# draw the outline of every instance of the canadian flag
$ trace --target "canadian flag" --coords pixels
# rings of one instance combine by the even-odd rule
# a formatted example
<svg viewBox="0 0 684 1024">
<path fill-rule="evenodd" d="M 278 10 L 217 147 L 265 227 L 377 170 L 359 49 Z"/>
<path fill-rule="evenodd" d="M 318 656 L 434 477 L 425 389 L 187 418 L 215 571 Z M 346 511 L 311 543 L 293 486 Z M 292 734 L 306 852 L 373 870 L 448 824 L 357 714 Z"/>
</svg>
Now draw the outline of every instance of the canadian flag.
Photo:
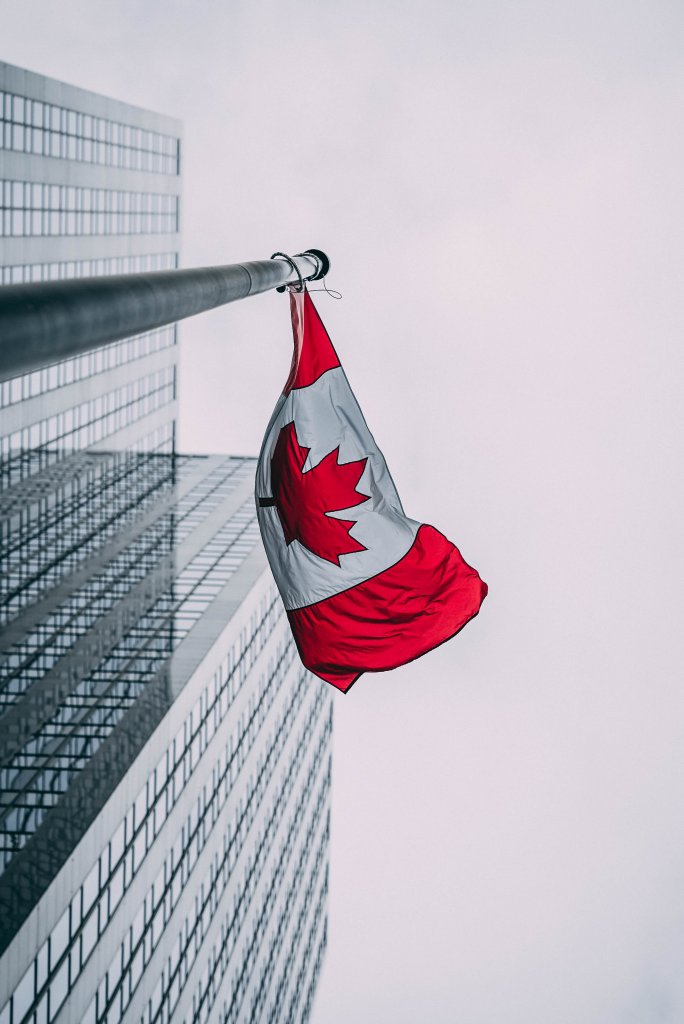
<svg viewBox="0 0 684 1024">
<path fill-rule="evenodd" d="M 476 571 L 465 562 L 456 547 L 434 528 L 407 518 L 386 464 L 368 428 L 332 344 L 307 291 L 289 291 L 295 351 L 289 377 L 266 430 L 256 473 L 256 499 L 259 524 L 266 551 L 303 664 L 318 676 L 346 693 L 363 672 L 391 670 L 424 654 L 456 634 L 478 612 L 488 588 Z"/>
</svg>

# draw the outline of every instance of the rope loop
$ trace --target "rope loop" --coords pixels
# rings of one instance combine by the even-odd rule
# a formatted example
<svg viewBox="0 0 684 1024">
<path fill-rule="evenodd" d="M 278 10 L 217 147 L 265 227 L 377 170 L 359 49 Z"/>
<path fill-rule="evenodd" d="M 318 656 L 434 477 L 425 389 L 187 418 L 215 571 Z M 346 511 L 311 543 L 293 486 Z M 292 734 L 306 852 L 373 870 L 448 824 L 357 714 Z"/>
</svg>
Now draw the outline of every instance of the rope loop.
<svg viewBox="0 0 684 1024">
<path fill-rule="evenodd" d="M 275 252 L 271 257 L 271 259 L 279 258 L 284 260 L 289 263 L 292 268 L 297 275 L 299 280 L 299 287 L 296 289 L 299 293 L 305 291 L 305 284 L 301 273 L 293 258 L 282 252 Z M 276 291 L 283 292 L 288 288 L 293 286 L 283 285 L 276 288 Z"/>
</svg>

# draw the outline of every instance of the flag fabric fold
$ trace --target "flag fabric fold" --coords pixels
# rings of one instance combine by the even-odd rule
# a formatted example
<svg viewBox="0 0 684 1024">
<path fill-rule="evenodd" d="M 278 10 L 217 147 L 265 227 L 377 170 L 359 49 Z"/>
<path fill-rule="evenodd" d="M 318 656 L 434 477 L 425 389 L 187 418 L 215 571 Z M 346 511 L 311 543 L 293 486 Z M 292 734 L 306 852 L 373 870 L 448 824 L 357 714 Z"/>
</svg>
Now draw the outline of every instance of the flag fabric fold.
<svg viewBox="0 0 684 1024">
<path fill-rule="evenodd" d="M 308 292 L 289 291 L 295 352 L 289 377 L 266 430 L 256 472 L 257 513 L 264 545 L 304 666 L 345 693 L 363 673 L 389 670 L 411 661 L 454 636 L 479 610 L 488 588 L 451 542 L 434 528 L 407 518 L 383 457 L 371 435 L 330 340 Z"/>
</svg>

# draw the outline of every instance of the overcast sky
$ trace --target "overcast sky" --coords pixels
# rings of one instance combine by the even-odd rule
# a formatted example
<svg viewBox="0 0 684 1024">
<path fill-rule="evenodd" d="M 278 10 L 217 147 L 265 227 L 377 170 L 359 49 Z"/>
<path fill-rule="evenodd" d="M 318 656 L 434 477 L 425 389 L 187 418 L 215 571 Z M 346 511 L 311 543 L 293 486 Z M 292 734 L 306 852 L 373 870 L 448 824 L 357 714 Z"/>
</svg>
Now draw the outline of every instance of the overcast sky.
<svg viewBox="0 0 684 1024">
<path fill-rule="evenodd" d="M 684 1018 L 684 722 L 682 635 L 682 188 L 683 6 L 674 0 L 344 2 L 0 0 L 0 59 L 184 119 L 184 260 L 187 265 L 225 263 L 314 246 L 328 251 L 343 302 L 314 296 L 410 515 L 445 531 L 491 586 L 481 614 L 453 641 L 405 669 L 363 679 L 336 703 L 330 941 L 312 1024 L 679 1024 Z M 182 326 L 181 443 L 185 450 L 254 453 L 290 365 L 287 297 L 273 293 L 206 315 Z"/>
</svg>

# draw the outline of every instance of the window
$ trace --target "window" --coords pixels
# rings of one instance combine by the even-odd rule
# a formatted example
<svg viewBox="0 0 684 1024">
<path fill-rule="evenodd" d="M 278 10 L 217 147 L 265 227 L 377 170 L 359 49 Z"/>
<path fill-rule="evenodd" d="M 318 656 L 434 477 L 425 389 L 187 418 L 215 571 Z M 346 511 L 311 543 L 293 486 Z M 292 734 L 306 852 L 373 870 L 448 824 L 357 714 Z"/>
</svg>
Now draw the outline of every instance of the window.
<svg viewBox="0 0 684 1024">
<path fill-rule="evenodd" d="M 15 1020 L 21 1021 L 29 1009 L 33 1001 L 35 993 L 34 968 L 33 961 L 19 983 L 13 994 L 13 1015 Z"/>
<path fill-rule="evenodd" d="M 56 965 L 66 949 L 69 941 L 69 908 L 67 908 L 55 927 L 52 932 L 50 938 L 50 961 L 52 966 Z"/>
<path fill-rule="evenodd" d="M 50 995 L 50 1013 L 53 1018 L 66 998 L 69 990 L 69 958 L 66 958 L 63 964 L 54 975 L 49 989 Z"/>
</svg>

